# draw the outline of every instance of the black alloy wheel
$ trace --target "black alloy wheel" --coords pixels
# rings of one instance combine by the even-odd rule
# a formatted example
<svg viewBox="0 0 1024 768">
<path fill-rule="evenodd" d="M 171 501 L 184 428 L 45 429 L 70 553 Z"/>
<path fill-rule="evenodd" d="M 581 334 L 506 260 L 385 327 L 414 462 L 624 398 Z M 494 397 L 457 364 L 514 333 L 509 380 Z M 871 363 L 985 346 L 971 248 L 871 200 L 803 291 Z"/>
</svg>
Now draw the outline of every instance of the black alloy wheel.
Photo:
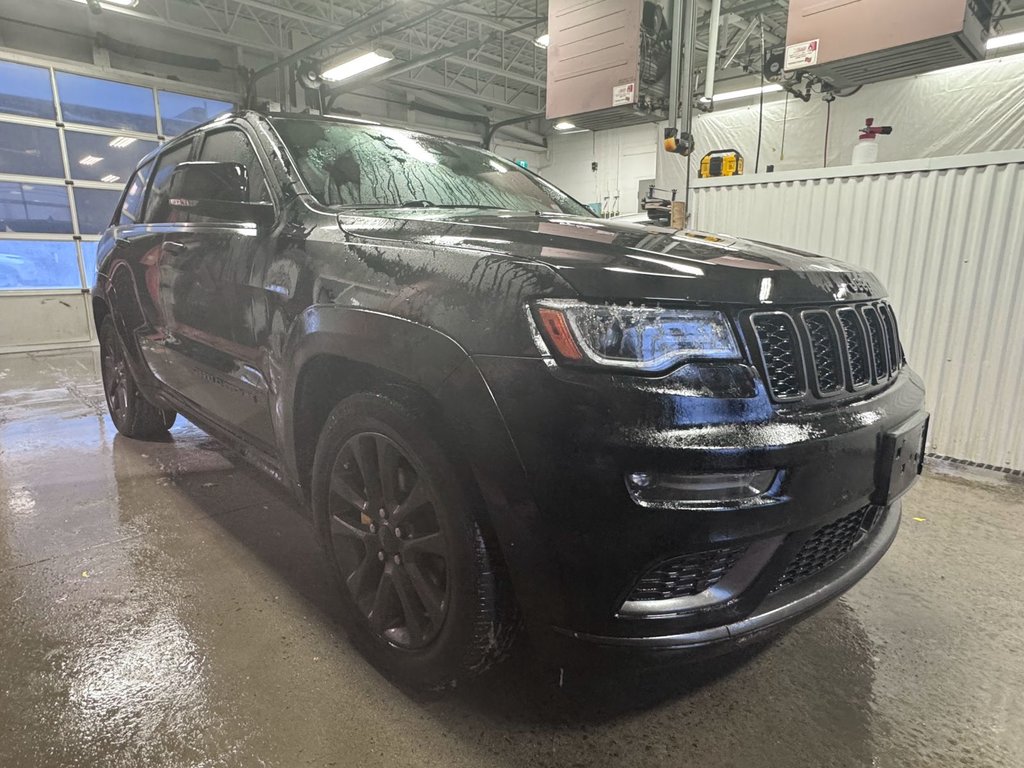
<svg viewBox="0 0 1024 768">
<path fill-rule="evenodd" d="M 352 435 L 338 452 L 330 476 L 328 507 L 330 527 L 337 563 L 351 597 L 375 634 L 401 649 L 417 650 L 429 646 L 443 627 L 450 601 L 449 556 L 444 533 L 439 524 L 436 496 L 429 483 L 398 444 L 381 433 L 362 432 Z"/>
<path fill-rule="evenodd" d="M 129 377 L 127 366 L 124 356 L 119 344 L 113 342 L 102 345 L 102 375 L 104 391 L 108 409 L 115 423 L 123 423 L 129 420 L 130 397 L 134 386 Z"/>
<path fill-rule="evenodd" d="M 177 413 L 173 410 L 161 408 L 149 402 L 140 392 L 128 363 L 124 348 L 117 335 L 112 318 L 108 315 L 102 321 L 99 332 L 102 383 L 106 402 L 112 420 L 119 433 L 131 438 L 144 439 L 157 438 L 165 434 L 174 425 Z"/>
</svg>

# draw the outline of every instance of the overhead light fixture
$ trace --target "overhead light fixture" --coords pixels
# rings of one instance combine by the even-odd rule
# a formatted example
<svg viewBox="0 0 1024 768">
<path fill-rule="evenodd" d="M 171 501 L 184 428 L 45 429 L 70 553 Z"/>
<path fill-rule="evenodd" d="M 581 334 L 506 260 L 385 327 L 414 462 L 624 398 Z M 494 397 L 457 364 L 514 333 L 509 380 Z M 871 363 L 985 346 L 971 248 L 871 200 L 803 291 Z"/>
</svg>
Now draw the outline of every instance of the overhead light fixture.
<svg viewBox="0 0 1024 768">
<path fill-rule="evenodd" d="M 348 58 L 330 60 L 324 63 L 320 75 L 324 81 L 336 82 L 350 78 L 356 75 L 374 68 L 394 59 L 393 55 L 387 52 L 378 50 L 366 53 L 353 57 L 347 53 Z"/>
<path fill-rule="evenodd" d="M 123 136 L 117 136 L 109 142 L 109 146 L 115 148 L 124 148 L 129 146 L 137 141 L 137 139 L 133 137 Z"/>
<path fill-rule="evenodd" d="M 104 158 L 91 155 L 86 155 L 79 160 L 79 164 L 86 166 L 91 166 L 101 162 Z"/>
<path fill-rule="evenodd" d="M 740 99 L 753 96 L 757 96 L 762 93 L 767 94 L 783 91 L 783 86 L 779 84 L 769 84 L 762 87 L 756 87 L 727 92 L 713 95 L 713 102 L 719 102 Z M 706 100 L 702 97 L 702 101 Z"/>
<path fill-rule="evenodd" d="M 568 121 L 559 121 L 553 125 L 555 130 L 562 131 L 567 131 L 576 128 L 575 124 Z"/>
<path fill-rule="evenodd" d="M 1024 31 L 997 36 L 988 39 L 986 46 L 988 50 L 993 50 L 1020 45 L 1024 45 Z"/>
<path fill-rule="evenodd" d="M 138 4 L 138 0 L 74 0 L 82 4 L 92 7 L 97 6 L 101 7 L 124 8 L 135 8 Z"/>
<path fill-rule="evenodd" d="M 111 183 L 119 181 L 121 177 L 111 174 L 109 174 L 101 178 L 101 181 L 107 183 Z"/>
<path fill-rule="evenodd" d="M 534 42 L 539 47 L 548 48 L 550 41 L 550 37 L 549 33 L 544 33 L 536 38 Z"/>
</svg>

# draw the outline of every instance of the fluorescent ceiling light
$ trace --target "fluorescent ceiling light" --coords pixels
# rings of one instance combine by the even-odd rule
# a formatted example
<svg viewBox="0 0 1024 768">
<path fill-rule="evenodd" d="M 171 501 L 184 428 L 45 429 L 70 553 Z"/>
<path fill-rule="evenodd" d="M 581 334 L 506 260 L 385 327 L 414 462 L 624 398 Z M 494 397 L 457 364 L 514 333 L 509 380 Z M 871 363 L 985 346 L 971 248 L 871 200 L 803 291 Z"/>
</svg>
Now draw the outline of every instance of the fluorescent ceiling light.
<svg viewBox="0 0 1024 768">
<path fill-rule="evenodd" d="M 79 160 L 79 164 L 86 166 L 91 166 L 101 162 L 104 158 L 91 155 L 86 155 Z"/>
<path fill-rule="evenodd" d="M 745 98 L 758 95 L 762 92 L 766 94 L 783 91 L 783 86 L 779 84 L 769 84 L 762 87 L 756 87 L 727 92 L 713 95 L 713 102 L 719 102 Z"/>
<path fill-rule="evenodd" d="M 990 38 L 987 42 L 987 49 L 991 50 L 1020 45 L 1024 45 L 1024 31 L 1002 35 Z"/>
<path fill-rule="evenodd" d="M 493 160 L 489 160 L 488 162 L 491 167 L 495 170 L 501 173 L 507 173 L 507 168 L 504 167 L 499 163 Z"/>
<path fill-rule="evenodd" d="M 138 4 L 138 0 L 100 0 L 100 4 L 103 6 L 111 6 L 123 8 L 135 8 Z M 82 4 L 86 4 L 88 0 L 75 0 Z"/>
<path fill-rule="evenodd" d="M 576 125 L 568 121 L 559 121 L 553 126 L 555 130 L 566 131 L 574 129 Z"/>
<path fill-rule="evenodd" d="M 101 178 L 101 181 L 107 183 L 111 183 L 119 181 L 120 177 L 112 174 L 109 174 Z"/>
<path fill-rule="evenodd" d="M 134 137 L 122 136 L 117 136 L 109 142 L 109 146 L 115 148 L 124 148 L 136 142 L 138 140 Z"/>
<path fill-rule="evenodd" d="M 356 75 L 374 68 L 394 59 L 393 55 L 384 51 L 372 51 L 355 57 L 345 59 L 339 62 L 335 59 L 325 63 L 321 72 L 321 78 L 326 81 L 335 82 L 350 78 Z"/>
<path fill-rule="evenodd" d="M 535 44 L 540 47 L 548 47 L 550 42 L 550 36 L 547 32 L 535 38 Z"/>
</svg>

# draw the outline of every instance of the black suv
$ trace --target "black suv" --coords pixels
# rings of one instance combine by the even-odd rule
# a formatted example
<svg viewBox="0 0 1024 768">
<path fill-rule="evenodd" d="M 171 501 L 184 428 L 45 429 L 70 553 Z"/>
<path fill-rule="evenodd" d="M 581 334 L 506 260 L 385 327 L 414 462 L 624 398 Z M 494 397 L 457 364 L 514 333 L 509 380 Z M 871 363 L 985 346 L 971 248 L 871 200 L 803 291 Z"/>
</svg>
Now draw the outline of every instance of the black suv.
<svg viewBox="0 0 1024 768">
<path fill-rule="evenodd" d="M 832 260 L 726 237 L 604 220 L 536 175 L 482 149 L 359 120 L 244 112 L 222 117 L 169 142 L 139 163 L 99 249 L 99 273 L 93 296 L 109 410 L 120 433 L 141 439 L 167 431 L 178 411 L 293 487 L 312 516 L 336 578 L 351 634 L 378 665 L 403 682 L 436 688 L 483 669 L 505 651 L 523 620 L 537 638 L 666 652 L 720 647 L 805 615 L 850 587 L 878 561 L 897 534 L 900 497 L 920 470 L 926 423 L 921 379 L 906 366 L 894 316 L 876 276 Z"/>
</svg>

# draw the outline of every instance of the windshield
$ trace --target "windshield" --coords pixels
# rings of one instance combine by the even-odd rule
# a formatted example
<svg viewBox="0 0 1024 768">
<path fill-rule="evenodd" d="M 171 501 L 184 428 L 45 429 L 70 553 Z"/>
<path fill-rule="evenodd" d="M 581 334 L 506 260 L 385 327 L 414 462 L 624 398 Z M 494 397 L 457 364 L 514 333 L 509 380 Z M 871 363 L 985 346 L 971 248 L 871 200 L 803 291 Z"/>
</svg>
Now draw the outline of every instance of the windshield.
<svg viewBox="0 0 1024 768">
<path fill-rule="evenodd" d="M 272 122 L 297 163 L 298 171 L 312 194 L 324 205 L 353 207 L 447 207 L 492 208 L 519 211 L 552 212 L 592 216 L 590 211 L 544 180 L 489 152 L 437 138 L 384 126 L 289 118 L 273 118 Z"/>
</svg>

